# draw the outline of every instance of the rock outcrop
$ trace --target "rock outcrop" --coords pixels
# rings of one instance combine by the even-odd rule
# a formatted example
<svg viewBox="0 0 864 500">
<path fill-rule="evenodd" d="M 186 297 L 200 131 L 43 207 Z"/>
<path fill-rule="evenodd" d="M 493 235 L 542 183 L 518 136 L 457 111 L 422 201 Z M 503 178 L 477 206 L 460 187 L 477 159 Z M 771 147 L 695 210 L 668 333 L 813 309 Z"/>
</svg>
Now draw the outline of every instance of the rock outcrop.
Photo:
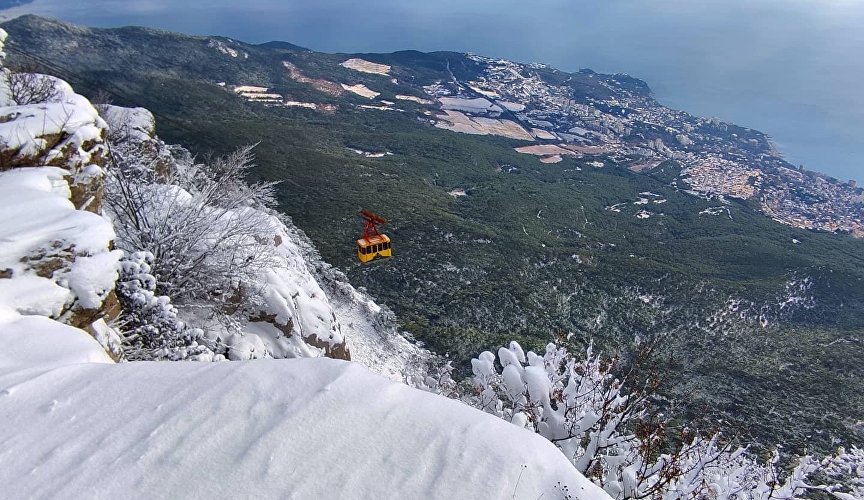
<svg viewBox="0 0 864 500">
<path fill-rule="evenodd" d="M 87 331 L 101 342 L 106 351 L 117 360 L 121 355 L 119 336 L 108 326 L 120 315 L 114 289 L 121 252 L 112 250 L 114 232 L 110 222 L 100 216 L 104 191 L 104 171 L 108 156 L 104 141 L 106 123 L 86 98 L 75 93 L 66 82 L 46 75 L 16 74 L 0 66 L 0 206 L 0 225 L 3 229 L 4 244 L 0 249 L 0 306 L 25 315 L 42 315 Z M 39 92 L 27 92 L 27 85 L 39 87 Z M 0 52 L 6 34 L 0 29 Z"/>
</svg>

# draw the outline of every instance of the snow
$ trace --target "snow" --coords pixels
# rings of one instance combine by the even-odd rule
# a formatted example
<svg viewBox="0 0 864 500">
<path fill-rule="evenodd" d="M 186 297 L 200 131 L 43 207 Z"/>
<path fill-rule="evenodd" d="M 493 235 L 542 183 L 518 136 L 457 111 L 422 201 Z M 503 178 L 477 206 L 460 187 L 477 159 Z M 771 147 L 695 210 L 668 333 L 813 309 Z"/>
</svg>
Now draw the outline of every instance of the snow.
<svg viewBox="0 0 864 500">
<path fill-rule="evenodd" d="M 522 376 L 529 395 L 532 401 L 536 401 L 542 403 L 544 409 L 551 414 L 550 395 L 551 383 L 546 373 L 546 369 L 542 366 L 528 366 L 524 368 L 524 372 Z"/>
<path fill-rule="evenodd" d="M 119 252 L 105 253 L 115 234 L 109 221 L 93 213 L 77 210 L 69 200 L 68 172 L 56 167 L 13 169 L 0 173 L 0 227 L 4 228 L 0 240 L 0 270 L 6 269 L 12 272 L 12 279 L 0 279 L 0 303 L 23 313 L 56 316 L 73 297 L 67 288 L 71 289 L 85 307 L 99 303 L 116 278 L 116 262 L 120 257 Z M 27 259 L 44 255 L 68 256 L 71 251 L 77 255 L 67 276 L 60 272 L 56 281 L 38 276 L 29 268 Z"/>
<path fill-rule="evenodd" d="M 65 277 L 68 281 L 68 286 L 77 297 L 80 305 L 85 309 L 96 309 L 100 307 L 106 295 L 113 289 L 118 278 L 119 262 L 124 254 L 120 249 L 109 252 L 99 253 L 90 257 L 83 256 L 76 258 L 72 264 L 72 268 Z"/>
<path fill-rule="evenodd" d="M 731 221 L 732 219 L 731 212 L 728 207 L 722 206 L 717 207 L 710 207 L 703 210 L 699 212 L 699 215 L 703 215 L 718 216 L 725 213 Z"/>
<path fill-rule="evenodd" d="M 223 42 L 219 40 L 215 40 L 211 39 L 208 43 L 208 47 L 214 48 L 221 53 L 229 56 L 233 58 L 238 58 L 242 54 L 244 59 L 248 59 L 248 53 L 244 51 L 242 52 L 232 48 Z"/>
<path fill-rule="evenodd" d="M 123 349 L 122 346 L 122 340 L 119 332 L 110 326 L 105 322 L 104 318 L 100 318 L 91 324 L 90 327 L 93 337 L 106 352 L 117 353 L 121 353 Z"/>
<path fill-rule="evenodd" d="M 67 302 L 71 301 L 71 295 L 69 290 L 58 285 L 50 279 L 33 275 L 14 276 L 13 279 L 0 279 L 0 305 L 8 307 L 23 314 L 34 314 L 48 316 L 58 316 Z"/>
<path fill-rule="evenodd" d="M 52 81 L 57 94 L 49 102 L 34 104 L 16 105 L 9 95 L 9 90 L 3 79 L 0 79 L 0 136 L 4 140 L 3 148 L 17 152 L 15 159 L 29 158 L 43 155 L 46 162 L 58 157 L 64 156 L 64 152 L 72 152 L 69 163 L 77 163 L 82 166 L 90 163 L 92 152 L 85 151 L 82 146 L 89 143 L 101 143 L 102 131 L 107 126 L 96 110 L 86 98 L 75 93 L 67 82 L 42 74 L 41 77 Z M 49 151 L 45 151 L 48 145 L 46 137 L 59 136 L 61 140 Z"/>
<path fill-rule="evenodd" d="M 0 227 L 4 228 L 4 243 L 0 258 L 0 266 L 15 268 L 18 261 L 43 242 L 63 241 L 74 247 L 79 252 L 93 253 L 103 250 L 114 237 L 114 231 L 109 222 L 96 214 L 77 210 L 68 199 L 69 188 L 65 178 L 68 172 L 56 167 L 14 169 L 0 173 L 0 205 L 3 209 L 0 213 Z"/>
<path fill-rule="evenodd" d="M 242 359 L 253 359 L 252 351 L 247 351 L 244 342 L 256 347 L 260 341 L 259 351 L 263 349 L 270 353 L 272 357 L 281 358 L 314 357 L 324 356 L 322 350 L 309 345 L 304 342 L 296 335 L 287 336 L 281 330 L 271 323 L 263 322 L 251 322 L 244 327 L 244 336 L 229 338 L 229 359 L 235 360 Z"/>
<path fill-rule="evenodd" d="M 294 329 L 304 338 L 314 336 L 332 346 L 343 343 L 344 340 L 327 296 L 308 268 L 304 250 L 298 242 L 300 235 L 292 232 L 274 217 L 273 223 L 281 241 L 277 250 L 284 263 L 284 267 L 270 270 L 266 274 L 265 281 L 267 288 L 265 299 L 268 306 L 264 311 L 276 315 L 278 323 L 283 324 L 287 317 L 294 318 Z"/>
<path fill-rule="evenodd" d="M 442 109 L 447 110 L 453 110 L 477 113 L 482 114 L 490 112 L 495 113 L 500 113 L 503 111 L 501 108 L 485 98 L 478 98 L 468 99 L 448 97 L 440 97 L 439 100 L 442 105 Z"/>
<path fill-rule="evenodd" d="M 119 364 L 58 364 L 40 370 L 0 367 L 0 440 L 5 464 L 0 473 L 5 498 L 115 498 L 146 491 L 148 498 L 394 498 L 450 499 L 455 498 L 557 498 L 563 485 L 578 499 L 607 498 L 601 490 L 579 475 L 557 448 L 542 437 L 460 403 L 384 379 L 355 364 L 320 358 L 285 361 L 269 360 L 229 363 L 194 363 L 138 362 Z"/>
<path fill-rule="evenodd" d="M 1 28 L 0 29 L 0 62 L 1 64 L 6 55 L 4 51 L 3 52 L 4 44 L 8 36 L 7 32 Z"/>
<path fill-rule="evenodd" d="M 341 84 L 341 87 L 345 90 L 364 97 L 372 99 L 381 94 L 374 91 L 362 84 L 357 84 L 352 86 L 344 84 Z"/>
<path fill-rule="evenodd" d="M 155 134 L 155 119 L 153 115 L 149 110 L 140 107 L 134 108 L 127 108 L 111 105 L 104 105 L 102 115 L 107 123 L 112 134 L 122 134 L 124 137 L 129 135 L 132 140 L 145 141 L 151 139 Z"/>
<path fill-rule="evenodd" d="M 388 75 L 391 68 L 389 65 L 375 63 L 357 58 L 351 58 L 341 63 L 340 65 L 346 68 L 361 72 L 386 76 Z"/>
<path fill-rule="evenodd" d="M 501 106 L 510 111 L 519 112 L 523 111 L 527 107 L 520 103 L 511 102 L 505 101 L 498 101 L 495 103 Z"/>
<path fill-rule="evenodd" d="M 11 368 L 30 369 L 45 365 L 49 366 L 68 365 L 79 363 L 113 363 L 101 345 L 84 331 L 55 321 L 43 316 L 29 316 L 21 315 L 0 304 L 0 375 Z M 15 389 L 5 382 L 0 382 L 0 405 L 9 412 L 10 403 L 9 398 L 15 395 Z M 0 451 L 0 462 L 4 453 Z"/>
<path fill-rule="evenodd" d="M 297 101 L 285 101 L 283 104 L 287 107 L 301 107 L 311 109 L 317 109 L 317 105 L 314 103 L 309 103 Z"/>
<path fill-rule="evenodd" d="M 493 91 L 474 86 L 469 85 L 468 87 L 472 90 L 488 98 L 496 99 L 501 98 L 499 94 Z"/>
<path fill-rule="evenodd" d="M 347 148 L 351 151 L 359 155 L 363 156 L 367 158 L 381 158 L 387 156 L 392 156 L 394 153 L 387 151 L 382 151 L 372 152 L 360 150 L 361 149 Z"/>
<path fill-rule="evenodd" d="M 400 109 L 394 108 L 390 106 L 372 105 L 360 105 L 359 107 L 363 109 L 371 109 L 383 111 L 403 111 Z"/>
<path fill-rule="evenodd" d="M 399 100 L 411 101 L 420 104 L 432 104 L 433 102 L 429 100 L 414 96 L 408 95 L 395 95 L 395 98 Z"/>
<path fill-rule="evenodd" d="M 248 85 L 242 85 L 234 87 L 234 92 L 239 94 L 248 93 L 263 93 L 267 91 L 269 87 L 264 87 Z"/>
<path fill-rule="evenodd" d="M 245 94 L 244 92 L 243 96 L 252 101 L 267 100 L 277 100 L 277 101 L 282 99 L 282 95 L 277 93 L 251 93 Z"/>
</svg>

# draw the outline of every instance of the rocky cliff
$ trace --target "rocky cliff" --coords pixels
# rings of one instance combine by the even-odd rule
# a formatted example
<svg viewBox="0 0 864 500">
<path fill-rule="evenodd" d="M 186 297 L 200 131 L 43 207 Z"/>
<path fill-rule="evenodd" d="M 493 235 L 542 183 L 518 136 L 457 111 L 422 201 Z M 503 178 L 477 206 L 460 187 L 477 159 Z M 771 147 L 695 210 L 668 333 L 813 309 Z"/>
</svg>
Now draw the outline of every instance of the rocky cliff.
<svg viewBox="0 0 864 500">
<path fill-rule="evenodd" d="M 107 325 L 118 318 L 119 308 L 114 289 L 121 252 L 113 250 L 114 231 L 110 222 L 100 216 L 107 154 L 104 141 L 106 123 L 87 99 L 77 94 L 63 81 L 44 75 L 14 73 L 0 67 L 0 220 L 3 231 L 3 244 L 0 248 L 0 306 L 24 315 L 42 315 L 87 331 L 98 340 L 115 360 L 122 356 L 118 333 Z M 0 29 L 0 45 L 6 34 Z"/>
</svg>

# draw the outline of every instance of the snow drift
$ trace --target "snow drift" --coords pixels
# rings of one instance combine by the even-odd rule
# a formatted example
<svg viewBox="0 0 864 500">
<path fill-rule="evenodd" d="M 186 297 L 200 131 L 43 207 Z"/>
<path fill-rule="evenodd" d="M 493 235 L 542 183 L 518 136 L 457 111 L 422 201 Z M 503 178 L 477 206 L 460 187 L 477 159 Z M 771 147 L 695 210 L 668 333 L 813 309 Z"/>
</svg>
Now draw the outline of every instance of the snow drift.
<svg viewBox="0 0 864 500">
<path fill-rule="evenodd" d="M 383 379 L 357 364 L 323 358 L 219 363 L 140 362 L 117 364 L 92 363 L 103 356 L 101 346 L 83 332 L 61 332 L 76 344 L 71 351 L 65 341 L 53 347 L 57 331 L 35 322 L 28 323 L 30 339 L 43 355 L 26 366 L 0 357 L 0 452 L 0 478 L 5 498 L 114 498 L 132 496 L 152 498 L 444 498 L 561 498 L 563 487 L 575 498 L 606 498 L 604 492 L 579 475 L 555 446 L 539 436 L 457 402 Z M 0 336 L 10 336 L 10 328 L 0 328 Z M 57 355 L 54 364 L 45 355 L 46 351 Z"/>
</svg>

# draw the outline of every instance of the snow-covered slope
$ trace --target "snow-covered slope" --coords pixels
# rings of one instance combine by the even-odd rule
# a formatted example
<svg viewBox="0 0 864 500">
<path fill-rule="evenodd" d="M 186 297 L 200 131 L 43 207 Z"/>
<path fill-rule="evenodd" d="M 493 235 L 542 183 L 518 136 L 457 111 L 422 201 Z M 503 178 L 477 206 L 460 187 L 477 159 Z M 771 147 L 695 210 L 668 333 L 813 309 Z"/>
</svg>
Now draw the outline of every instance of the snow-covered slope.
<svg viewBox="0 0 864 500">
<path fill-rule="evenodd" d="M 64 360 L 52 363 L 44 357 L 25 366 L 10 366 L 7 358 L 0 358 L 0 475 L 4 498 L 287 498 L 310 499 L 333 498 L 467 498 L 562 498 L 565 486 L 572 498 L 606 498 L 602 491 L 578 474 L 555 446 L 539 436 L 457 402 L 383 379 L 357 364 L 327 359 L 269 360 L 229 363 L 144 362 L 109 364 L 87 362 L 102 348 L 86 335 L 75 340 L 91 343 L 91 349 L 76 348 L 79 355 L 70 357 L 66 342 L 52 352 Z M 39 346 L 50 345 L 51 332 L 31 323 L 31 339 Z"/>
<path fill-rule="evenodd" d="M 286 218 L 276 216 L 265 209 L 242 204 L 235 208 L 205 206 L 194 214 L 214 212 L 213 219 L 256 221 L 242 233 L 254 233 L 254 249 L 246 251 L 252 255 L 263 256 L 262 272 L 248 273 L 240 278 L 249 304 L 256 304 L 256 309 L 242 317 L 234 315 L 232 329 L 226 329 L 224 320 L 210 311 L 206 304 L 178 305 L 178 315 L 187 324 L 204 330 L 212 345 L 226 345 L 224 356 L 233 360 L 327 356 L 336 358 L 357 360 L 372 369 L 393 379 L 402 380 L 408 368 L 430 358 L 430 354 L 409 341 L 397 332 L 395 319 L 389 311 L 380 307 L 367 295 L 351 286 L 344 274 L 324 263 L 308 238 Z M 210 167 L 196 164 L 182 148 L 167 146 L 155 135 L 155 118 L 144 108 L 127 109 L 109 105 L 100 107 L 109 127 L 112 150 L 120 165 L 126 165 L 145 179 L 139 186 L 139 191 L 159 191 L 147 201 L 144 217 L 170 212 L 175 214 L 185 206 L 196 204 L 201 188 L 200 177 Z M 230 244 L 218 233 L 208 239 L 226 248 L 225 258 L 231 258 L 237 248 L 249 246 L 233 231 L 223 231 L 215 223 L 215 228 L 207 231 L 231 234 L 238 244 Z M 116 245 L 131 254 L 141 249 L 137 238 L 128 238 L 129 232 L 122 230 L 122 220 Z M 123 218 L 123 212 L 116 210 L 109 197 L 108 203 L 116 221 Z M 117 182 L 109 177 L 109 196 Z M 182 231 L 183 224 L 172 224 Z M 161 223 L 150 226 L 166 227 Z"/>
</svg>

